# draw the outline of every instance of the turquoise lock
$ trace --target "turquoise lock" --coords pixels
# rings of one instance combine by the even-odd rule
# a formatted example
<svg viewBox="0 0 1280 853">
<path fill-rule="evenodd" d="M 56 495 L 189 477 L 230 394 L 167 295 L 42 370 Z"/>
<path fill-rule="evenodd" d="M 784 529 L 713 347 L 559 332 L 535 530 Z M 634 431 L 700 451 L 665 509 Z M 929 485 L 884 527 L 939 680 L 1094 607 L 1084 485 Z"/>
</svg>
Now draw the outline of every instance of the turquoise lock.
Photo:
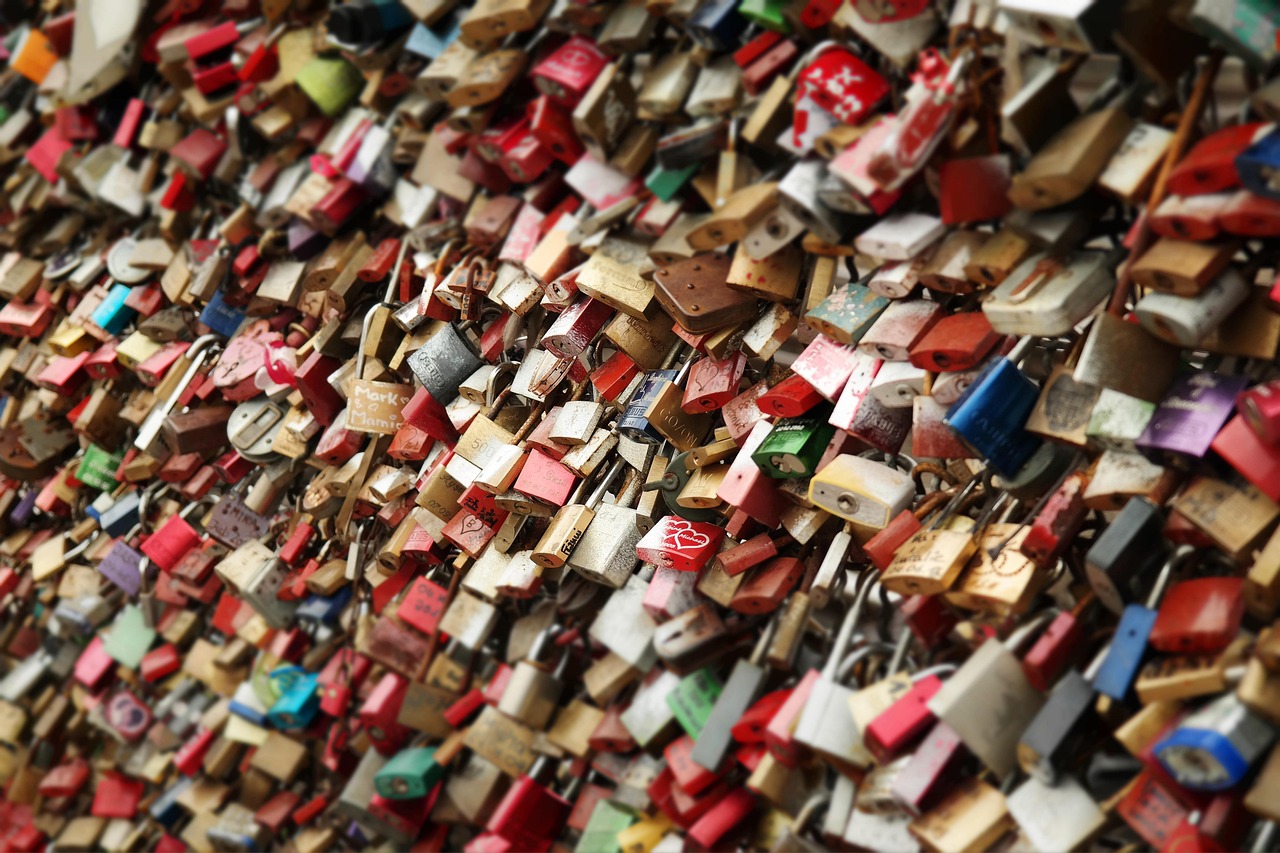
<svg viewBox="0 0 1280 853">
<path fill-rule="evenodd" d="M 105 298 L 93 311 L 90 316 L 92 322 L 111 335 L 119 335 L 136 318 L 137 313 L 134 309 L 126 307 L 125 302 L 132 290 L 129 286 L 117 283 L 113 285 Z"/>
<path fill-rule="evenodd" d="M 425 797 L 444 777 L 444 767 L 435 761 L 435 747 L 403 749 L 387 762 L 374 778 L 374 786 L 379 795 L 388 799 L 399 800 Z"/>
<path fill-rule="evenodd" d="M 280 696 L 271 706 L 267 714 L 267 720 L 274 727 L 281 730 L 302 729 L 307 727 L 319 711 L 320 698 L 316 673 L 300 673 L 290 672 L 288 678 L 276 679 L 276 672 L 272 677 L 282 688 Z"/>
</svg>

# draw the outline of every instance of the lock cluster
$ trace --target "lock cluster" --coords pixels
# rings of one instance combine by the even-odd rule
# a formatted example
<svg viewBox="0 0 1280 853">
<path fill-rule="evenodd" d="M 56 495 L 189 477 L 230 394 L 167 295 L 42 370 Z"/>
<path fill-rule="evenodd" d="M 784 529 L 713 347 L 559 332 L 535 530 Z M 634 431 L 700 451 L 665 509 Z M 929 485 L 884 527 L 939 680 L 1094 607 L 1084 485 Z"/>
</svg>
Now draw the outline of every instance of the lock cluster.
<svg viewBox="0 0 1280 853">
<path fill-rule="evenodd" d="M 1280 195 L 1280 6 L 1266 0 L 9 0 L 0 13 L 0 850 L 249 851 L 860 851 L 1277 850 L 1280 841 Z"/>
</svg>

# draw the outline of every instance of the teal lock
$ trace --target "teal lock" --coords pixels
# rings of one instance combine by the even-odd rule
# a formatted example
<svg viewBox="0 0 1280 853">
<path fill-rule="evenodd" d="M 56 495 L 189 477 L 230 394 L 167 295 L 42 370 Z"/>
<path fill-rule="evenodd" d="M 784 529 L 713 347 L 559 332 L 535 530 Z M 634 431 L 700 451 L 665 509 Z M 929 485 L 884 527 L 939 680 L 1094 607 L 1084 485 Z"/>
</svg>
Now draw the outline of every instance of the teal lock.
<svg viewBox="0 0 1280 853">
<path fill-rule="evenodd" d="M 821 417 L 806 415 L 800 417 L 780 419 L 757 449 L 752 454 L 752 459 L 768 477 L 779 479 L 812 477 L 835 432 L 835 427 L 827 423 L 825 414 Z"/>
<path fill-rule="evenodd" d="M 128 285 L 115 283 L 102 301 L 91 313 L 90 320 L 96 325 L 112 336 L 119 335 L 136 318 L 137 313 L 134 309 L 126 307 L 125 302 L 132 290 Z"/>
<path fill-rule="evenodd" d="M 113 491 L 120 484 L 115 475 L 123 459 L 123 453 L 112 453 L 94 444 L 89 444 L 75 473 L 75 478 L 96 489 L 103 491 Z"/>
<path fill-rule="evenodd" d="M 712 669 L 707 666 L 681 679 L 680 683 L 667 697 L 667 701 L 676 719 L 687 734 L 696 740 L 706 724 L 723 688 Z"/>
<path fill-rule="evenodd" d="M 304 672 L 300 675 L 291 673 L 289 678 L 275 680 L 282 689 L 279 697 L 270 707 L 267 714 L 267 720 L 276 728 L 282 730 L 294 730 L 306 728 L 319 712 L 320 698 L 318 687 L 318 678 L 316 674 Z"/>
<path fill-rule="evenodd" d="M 657 166 L 646 178 L 645 185 L 657 197 L 664 202 L 670 202 L 697 171 L 700 165 L 696 164 L 685 168 L 675 169 L 666 169 Z"/>
<path fill-rule="evenodd" d="M 374 785 L 378 794 L 386 799 L 401 800 L 425 797 L 444 778 L 445 768 L 435 760 L 435 747 L 403 749 L 387 762 L 374 778 Z"/>
<path fill-rule="evenodd" d="M 784 11 L 788 4 L 777 0 L 743 0 L 738 9 L 739 14 L 753 23 L 763 28 L 776 31 L 785 35 L 790 32 L 790 23 L 784 15 Z"/>
</svg>

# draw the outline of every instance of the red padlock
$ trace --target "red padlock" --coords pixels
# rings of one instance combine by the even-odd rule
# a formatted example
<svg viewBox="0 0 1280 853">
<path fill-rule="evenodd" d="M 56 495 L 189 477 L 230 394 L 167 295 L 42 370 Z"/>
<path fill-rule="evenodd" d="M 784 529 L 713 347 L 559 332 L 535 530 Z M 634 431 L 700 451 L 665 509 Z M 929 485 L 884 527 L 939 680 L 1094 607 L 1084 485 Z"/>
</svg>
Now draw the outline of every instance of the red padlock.
<svg viewBox="0 0 1280 853">
<path fill-rule="evenodd" d="M 800 416 L 825 400 L 824 396 L 801 377 L 793 374 L 784 379 L 772 388 L 756 397 L 756 405 L 765 415 L 790 418 Z"/>
<path fill-rule="evenodd" d="M 1240 186 L 1240 180 L 1235 163 L 1236 157 L 1250 147 L 1255 140 L 1270 132 L 1271 125 L 1259 122 L 1232 126 L 1214 132 L 1200 140 L 1169 173 L 1166 188 L 1171 195 L 1191 196 L 1222 192 Z"/>
<path fill-rule="evenodd" d="M 386 672 L 368 696 L 359 711 L 359 721 L 363 725 L 371 743 L 380 754 L 388 756 L 393 755 L 401 749 L 413 734 L 412 730 L 400 725 L 397 720 L 409 686 L 405 678 L 393 672 Z"/>
<path fill-rule="evenodd" d="M 1215 654 L 1225 649 L 1237 635 L 1244 612 L 1243 579 L 1236 577 L 1207 577 L 1181 581 L 1171 586 L 1162 599 L 1148 642 L 1156 650 L 1172 654 Z"/>
<path fill-rule="evenodd" d="M 1250 428 L 1256 433 L 1258 437 L 1269 444 L 1280 444 L 1280 379 L 1271 381 L 1254 386 L 1241 393 L 1237 400 L 1237 408 Z"/>
<path fill-rule="evenodd" d="M 545 59 L 535 65 L 531 72 L 534 84 L 541 93 L 568 107 L 576 105 L 591 86 L 610 60 L 593 41 L 579 36 L 574 36 L 557 48 Z"/>
<path fill-rule="evenodd" d="M 824 51 L 799 74 L 798 90 L 802 96 L 807 94 L 819 105 L 844 123 L 855 125 L 861 122 L 880 101 L 888 95 L 890 88 L 886 80 L 854 54 L 842 48 L 834 47 Z"/>
<path fill-rule="evenodd" d="M 910 750 L 932 727 L 936 719 L 926 704 L 943 687 L 943 682 L 935 675 L 929 675 L 914 682 L 909 690 L 868 724 L 863 732 L 864 746 L 881 765 L 887 765 Z"/>
<path fill-rule="evenodd" d="M 537 781 L 536 776 L 542 768 L 536 765 L 529 774 L 523 775 L 516 780 L 499 803 L 486 823 L 486 830 L 504 839 L 512 845 L 512 849 L 523 851 L 544 851 L 550 849 L 552 841 L 561 830 L 571 810 L 569 802 Z M 539 765 L 550 767 L 544 758 L 539 760 Z"/>
<path fill-rule="evenodd" d="M 163 571 L 173 571 L 186 555 L 200 546 L 203 536 L 183 517 L 197 507 L 189 507 L 181 513 L 171 516 L 151 535 L 143 542 L 140 550 L 148 557 Z"/>
<path fill-rule="evenodd" d="M 999 343 L 1003 336 L 993 330 L 990 323 L 982 311 L 955 314 L 941 318 L 910 349 L 909 361 L 913 365 L 922 369 L 935 372 L 967 370 L 975 366 Z"/>
<path fill-rule="evenodd" d="M 736 396 L 746 367 L 747 359 L 743 352 L 738 351 L 723 359 L 706 358 L 695 362 L 691 368 L 685 387 L 681 406 L 684 411 L 691 414 L 718 410 Z"/>
<path fill-rule="evenodd" d="M 636 546 L 636 554 L 642 560 L 660 567 L 676 569 L 680 571 L 697 572 L 717 553 L 725 534 L 724 529 L 708 522 L 694 522 L 675 516 L 665 516 L 646 533 Z"/>
</svg>

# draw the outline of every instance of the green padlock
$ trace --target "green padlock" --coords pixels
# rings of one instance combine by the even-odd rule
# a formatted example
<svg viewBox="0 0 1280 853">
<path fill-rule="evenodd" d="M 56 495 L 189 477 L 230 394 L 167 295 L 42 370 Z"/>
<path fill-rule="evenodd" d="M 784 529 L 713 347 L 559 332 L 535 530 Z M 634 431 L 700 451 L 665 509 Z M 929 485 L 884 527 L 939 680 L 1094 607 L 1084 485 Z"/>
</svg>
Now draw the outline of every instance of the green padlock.
<svg viewBox="0 0 1280 853">
<path fill-rule="evenodd" d="M 356 66 L 339 56 L 317 56 L 299 71 L 294 82 L 316 105 L 326 116 L 335 117 L 344 111 L 359 95 L 365 84 L 365 78 Z"/>
<path fill-rule="evenodd" d="M 575 848 L 575 853 L 616 853 L 619 849 L 617 835 L 631 825 L 635 820 L 634 815 L 603 799 L 597 802 Z"/>
<path fill-rule="evenodd" d="M 115 475 L 123 459 L 123 454 L 110 452 L 94 444 L 90 444 L 76 470 L 75 477 L 85 484 L 102 491 L 112 491 L 120 485 Z"/>
<path fill-rule="evenodd" d="M 698 164 L 684 168 L 678 169 L 665 169 L 660 166 L 655 167 L 646 178 L 645 185 L 659 199 L 664 202 L 668 202 L 675 198 L 679 191 L 698 170 Z"/>
<path fill-rule="evenodd" d="M 375 776 L 374 783 L 377 793 L 384 798 L 399 800 L 425 797 L 444 778 L 445 768 L 435 760 L 435 747 L 404 749 L 391 758 Z"/>
<path fill-rule="evenodd" d="M 681 682 L 667 697 L 667 701 L 676 719 L 686 733 L 696 740 L 701 733 L 723 688 L 711 667 L 705 667 L 682 678 Z"/>
<path fill-rule="evenodd" d="M 768 477 L 779 479 L 812 477 L 835 432 L 835 427 L 829 424 L 824 413 L 821 417 L 809 414 L 800 417 L 780 419 L 752 455 L 753 460 Z"/>
<path fill-rule="evenodd" d="M 784 15 L 784 11 L 789 4 L 775 0 L 744 0 L 737 9 L 742 16 L 760 27 L 778 32 L 785 35 L 790 32 L 790 23 Z"/>
</svg>

